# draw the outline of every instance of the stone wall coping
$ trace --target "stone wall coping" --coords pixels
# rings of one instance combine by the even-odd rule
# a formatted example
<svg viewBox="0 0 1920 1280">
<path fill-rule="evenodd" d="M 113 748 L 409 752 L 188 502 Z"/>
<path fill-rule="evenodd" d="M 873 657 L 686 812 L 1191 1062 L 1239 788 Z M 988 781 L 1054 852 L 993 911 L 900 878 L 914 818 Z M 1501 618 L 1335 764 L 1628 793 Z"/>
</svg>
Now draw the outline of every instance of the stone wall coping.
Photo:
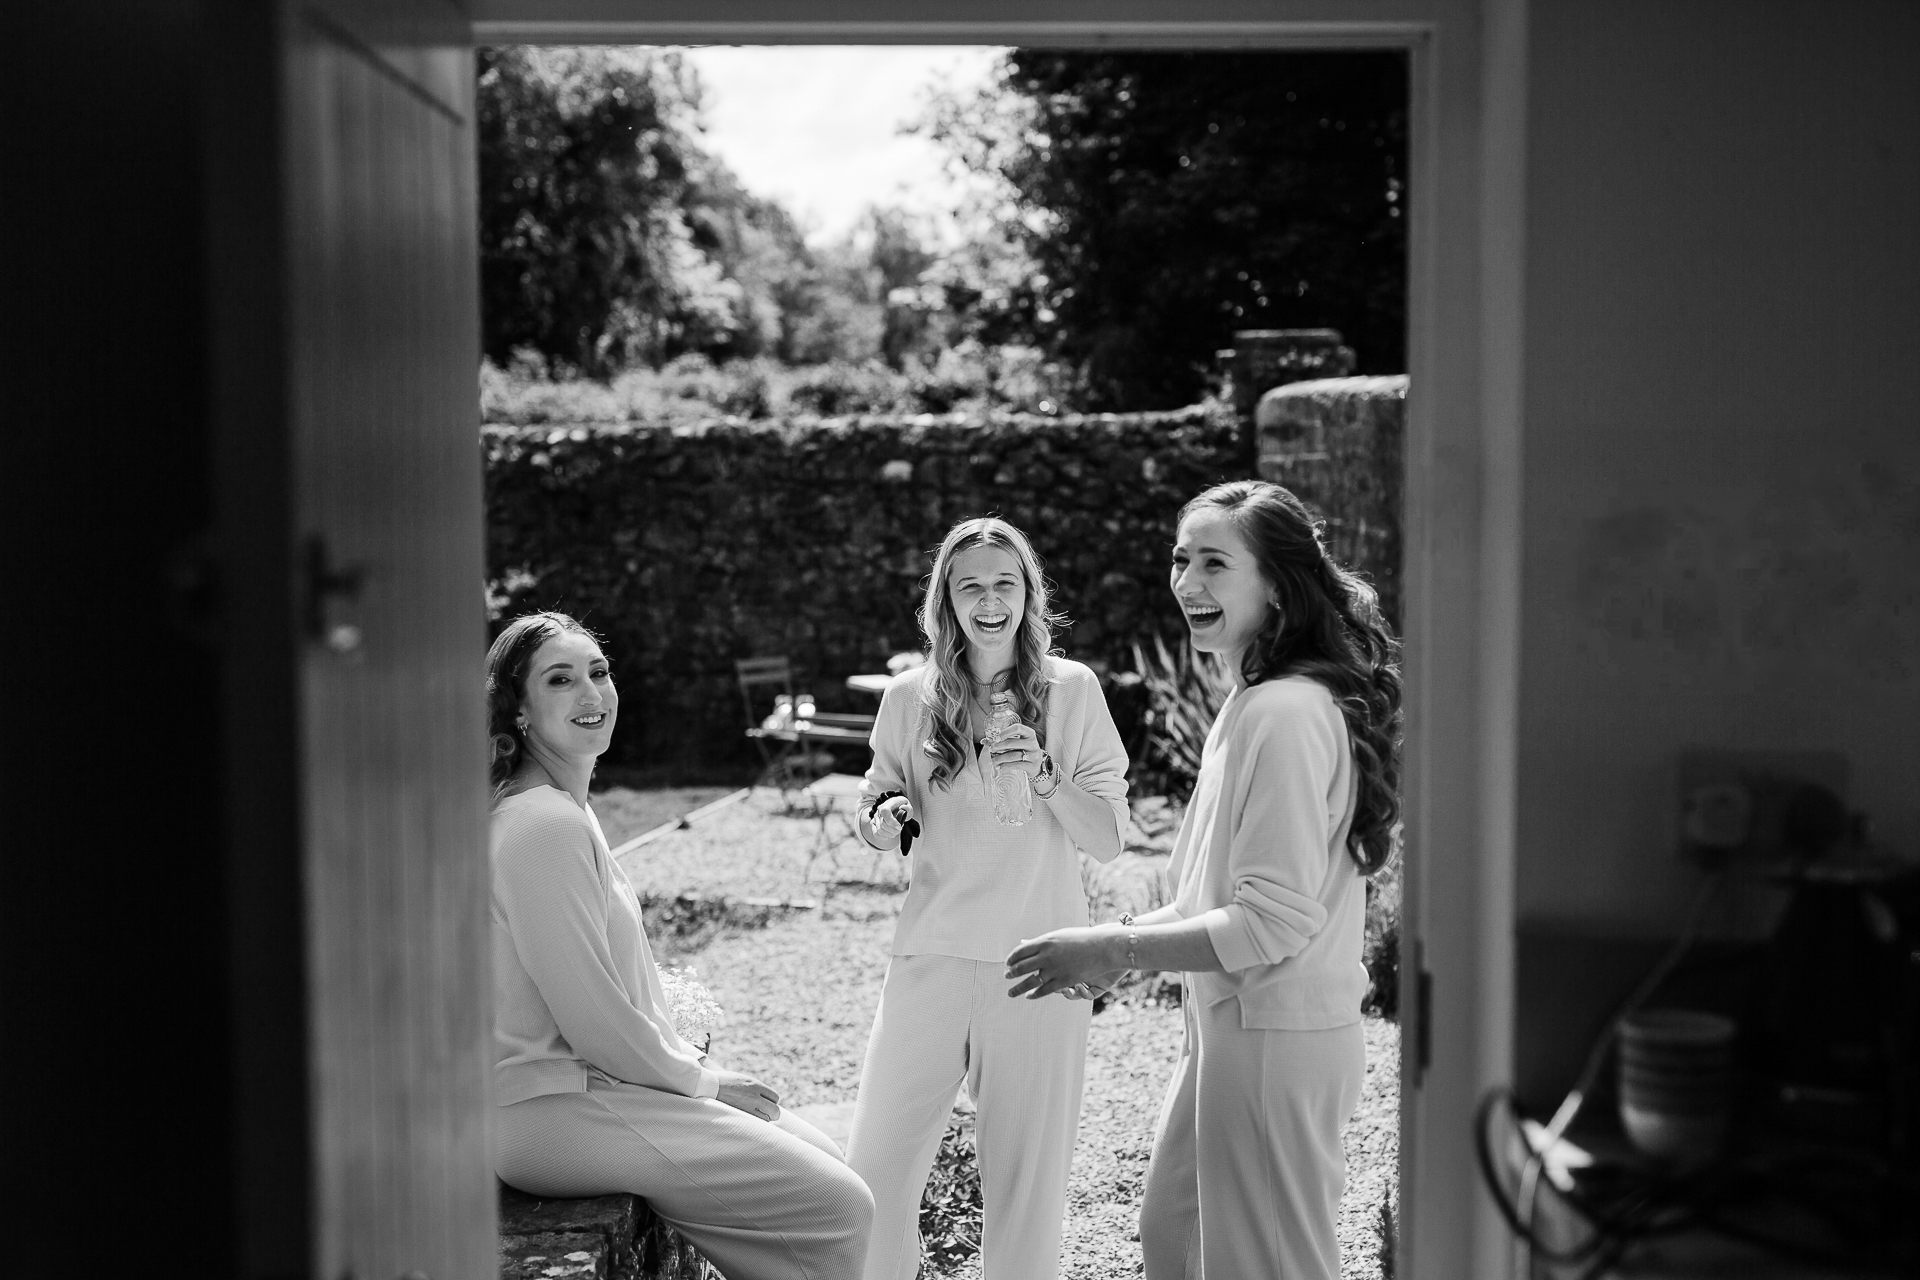
<svg viewBox="0 0 1920 1280">
<path fill-rule="evenodd" d="M 1115 413 L 1079 413 L 1052 415 L 1007 412 L 931 414 L 792 415 L 770 418 L 719 416 L 688 422 L 665 423 L 626 419 L 554 419 L 536 423 L 482 422 L 483 433 L 535 437 L 551 434 L 563 439 L 572 432 L 628 434 L 659 433 L 694 438 L 717 430 L 772 434 L 800 430 L 849 430 L 887 428 L 903 429 L 937 427 L 1014 428 L 1042 431 L 1052 428 L 1074 428 L 1096 423 L 1185 425 L 1230 411 L 1224 405 L 1204 403 L 1171 409 Z"/>
<path fill-rule="evenodd" d="M 1260 397 L 1255 413 L 1255 428 L 1263 428 L 1285 421 L 1288 415 L 1308 406 L 1344 400 L 1405 400 L 1408 388 L 1408 376 L 1401 375 L 1362 375 L 1294 382 L 1271 388 Z"/>
<path fill-rule="evenodd" d="M 679 1233 L 656 1216 L 643 1198 L 627 1193 L 578 1198 L 536 1197 L 502 1184 L 499 1188 L 499 1280 L 691 1280 L 712 1275 L 711 1270 Z"/>
<path fill-rule="evenodd" d="M 1390 375 L 1356 375 L 1300 381 L 1281 385 L 1270 389 L 1262 395 L 1261 401 L 1333 395 L 1359 395 L 1405 397 L 1409 382 L 1408 374 Z"/>
</svg>

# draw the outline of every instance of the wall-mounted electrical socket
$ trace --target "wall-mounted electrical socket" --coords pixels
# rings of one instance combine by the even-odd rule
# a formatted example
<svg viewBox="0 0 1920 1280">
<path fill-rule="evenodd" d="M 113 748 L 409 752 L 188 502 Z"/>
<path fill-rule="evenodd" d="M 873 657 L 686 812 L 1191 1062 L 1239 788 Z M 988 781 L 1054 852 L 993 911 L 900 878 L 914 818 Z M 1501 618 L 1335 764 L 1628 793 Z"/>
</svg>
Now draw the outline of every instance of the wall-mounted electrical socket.
<svg viewBox="0 0 1920 1280">
<path fill-rule="evenodd" d="M 1685 749 L 1679 757 L 1679 850 L 1683 856 L 1715 868 L 1759 871 L 1815 851 L 1807 846 L 1843 839 L 1849 822 L 1844 806 L 1850 769 L 1846 755 L 1836 751 L 1752 751 L 1701 747 Z"/>
</svg>

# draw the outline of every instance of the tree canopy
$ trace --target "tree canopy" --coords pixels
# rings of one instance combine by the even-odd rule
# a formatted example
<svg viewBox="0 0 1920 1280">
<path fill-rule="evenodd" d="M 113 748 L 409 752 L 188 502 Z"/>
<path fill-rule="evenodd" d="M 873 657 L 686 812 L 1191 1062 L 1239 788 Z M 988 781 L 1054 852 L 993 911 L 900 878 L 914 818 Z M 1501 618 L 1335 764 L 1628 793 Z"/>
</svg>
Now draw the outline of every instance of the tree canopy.
<svg viewBox="0 0 1920 1280">
<path fill-rule="evenodd" d="M 1017 50 L 1010 55 L 997 84 L 976 95 L 939 98 L 921 127 L 994 192 L 981 203 L 1000 235 L 1026 252 L 1029 268 L 995 305 L 1006 323 L 1079 369 L 1085 408 L 1146 409 L 1189 403 L 1203 395 L 1214 350 L 1230 345 L 1235 328 L 1330 327 L 1341 329 L 1365 373 L 1404 370 L 1407 64 L 1399 53 L 1166 53 Z"/>
<path fill-rule="evenodd" d="M 1201 53 L 1012 51 L 994 83 L 975 93 L 938 95 L 917 128 L 944 145 L 969 184 L 957 246 L 901 210 L 875 209 L 843 243 L 812 247 L 782 206 L 752 194 L 700 144 L 700 83 L 673 50 L 496 48 L 479 51 L 478 90 L 483 354 L 502 367 L 531 350 L 548 369 L 600 378 L 682 357 L 769 357 L 786 365 L 872 361 L 919 379 L 928 403 L 976 395 L 1062 408 L 1133 410 L 1189 405 L 1207 393 L 1214 355 L 1239 328 L 1337 327 L 1356 350 L 1363 373 L 1404 368 L 1407 64 L 1401 53 Z M 1005 371 L 1017 367 L 1023 390 L 1008 391 Z"/>
<path fill-rule="evenodd" d="M 784 207 L 750 193 L 699 141 L 700 83 L 675 52 L 629 49 L 487 48 L 479 51 L 477 79 L 483 351 L 496 365 L 529 348 L 554 366 L 598 378 L 694 352 L 715 359 L 769 355 L 794 364 L 886 355 L 886 295 L 899 272 L 927 257 L 899 216 L 876 210 L 858 243 L 816 254 Z"/>
</svg>

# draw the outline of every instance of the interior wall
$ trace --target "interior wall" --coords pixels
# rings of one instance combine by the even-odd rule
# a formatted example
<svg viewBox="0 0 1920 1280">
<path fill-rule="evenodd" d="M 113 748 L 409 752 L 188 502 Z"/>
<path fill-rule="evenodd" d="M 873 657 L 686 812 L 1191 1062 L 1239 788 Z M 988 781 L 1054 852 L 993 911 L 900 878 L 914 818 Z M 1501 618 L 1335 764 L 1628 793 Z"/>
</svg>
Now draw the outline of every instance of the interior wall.
<svg viewBox="0 0 1920 1280">
<path fill-rule="evenodd" d="M 1851 800 L 1888 844 L 1920 855 L 1920 763 L 1913 723 L 1920 704 L 1920 427 L 1912 376 L 1920 338 L 1920 9 L 1909 4 L 1781 0 L 1733 7 L 1710 0 L 1535 0 L 1531 17 L 1521 692 L 1517 824 L 1517 905 L 1522 931 L 1647 936 L 1677 932 L 1697 875 L 1675 856 L 1677 755 L 1685 746 L 1844 751 L 1852 762 Z"/>
<path fill-rule="evenodd" d="M 0 459 L 0 578 L 6 582 L 0 657 L 7 675 L 0 772 L 0 1017 L 9 1050 L 0 1057 L 0 1226 L 21 1269 L 129 1275 L 174 1257 L 204 1277 L 230 1276 L 231 1005 L 227 998 L 220 679 L 203 551 L 211 518 L 198 72 L 204 53 L 198 5 L 187 0 L 136 5 L 77 0 L 57 5 L 9 6 L 0 22 L 18 55 L 0 84 L 6 249 L 1 267 L 4 454 Z"/>
</svg>

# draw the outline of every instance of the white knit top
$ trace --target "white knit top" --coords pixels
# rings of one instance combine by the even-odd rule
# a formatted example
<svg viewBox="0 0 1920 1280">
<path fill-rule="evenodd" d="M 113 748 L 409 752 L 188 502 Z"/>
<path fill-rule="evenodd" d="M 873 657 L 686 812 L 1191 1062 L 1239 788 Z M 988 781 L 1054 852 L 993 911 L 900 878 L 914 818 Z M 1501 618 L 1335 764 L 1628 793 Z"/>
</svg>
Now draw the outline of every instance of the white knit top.
<svg viewBox="0 0 1920 1280">
<path fill-rule="evenodd" d="M 493 886 L 491 910 L 496 1048 L 495 1102 L 503 1106 L 542 1095 L 585 1091 L 590 1074 L 688 1096 L 715 1097 L 719 1081 L 696 1048 L 673 1030 L 664 990 L 644 931 L 637 895 L 611 853 L 594 814 L 551 786 L 538 786 L 500 800 L 493 809 L 491 827 Z"/>
<path fill-rule="evenodd" d="M 1362 962 L 1365 904 L 1364 879 L 1345 848 L 1357 791 L 1345 719 L 1325 686 L 1307 677 L 1292 677 L 1256 684 L 1229 697 L 1204 744 L 1201 770 L 1174 846 L 1168 875 L 1176 890 L 1174 906 L 1184 918 L 1202 917 L 1224 971 L 1188 974 L 1193 993 L 1207 1006 L 1237 998 L 1243 1028 L 1320 1031 L 1357 1022 L 1369 978 Z"/>
<path fill-rule="evenodd" d="M 930 781 L 934 759 L 923 750 L 933 723 L 922 693 L 929 667 L 904 672 L 887 686 L 872 733 L 873 760 L 862 787 L 865 798 L 900 790 L 911 800 L 923 832 L 910 852 L 911 882 L 891 946 L 893 955 L 935 954 L 984 961 L 1001 961 L 1021 941 L 1055 929 L 1089 923 L 1076 847 L 1045 801 L 1035 798 L 1033 820 L 1015 828 L 995 822 L 982 758 L 969 750 L 960 770 L 943 789 Z M 1127 829 L 1127 756 L 1094 673 L 1083 664 L 1057 657 L 1049 659 L 1050 690 L 1045 742 L 1062 779 L 1106 801 L 1113 809 L 1117 833 Z"/>
</svg>

